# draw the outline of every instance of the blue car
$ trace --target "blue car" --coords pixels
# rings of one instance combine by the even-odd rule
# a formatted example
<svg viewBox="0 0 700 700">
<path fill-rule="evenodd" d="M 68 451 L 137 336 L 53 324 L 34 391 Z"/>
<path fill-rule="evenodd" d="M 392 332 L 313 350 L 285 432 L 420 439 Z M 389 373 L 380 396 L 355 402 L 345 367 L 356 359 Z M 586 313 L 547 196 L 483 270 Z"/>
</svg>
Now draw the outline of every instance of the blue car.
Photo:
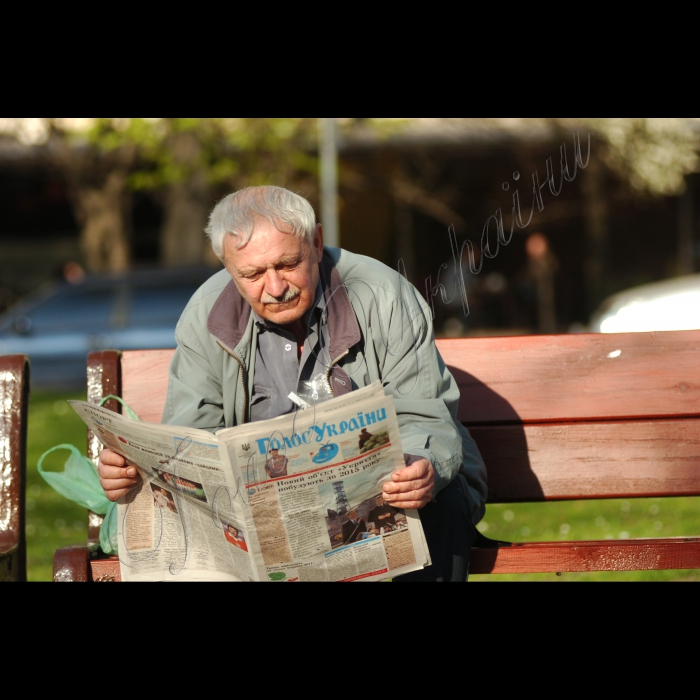
<svg viewBox="0 0 700 700">
<path fill-rule="evenodd" d="M 32 388 L 76 390 L 86 386 L 86 360 L 88 352 L 105 349 L 150 349 L 175 347 L 174 330 L 182 311 L 196 289 L 217 270 L 210 267 L 187 268 L 137 270 L 122 274 L 89 275 L 77 283 L 62 282 L 48 286 L 27 297 L 0 316 L 0 354 L 26 353 L 30 359 Z"/>
</svg>

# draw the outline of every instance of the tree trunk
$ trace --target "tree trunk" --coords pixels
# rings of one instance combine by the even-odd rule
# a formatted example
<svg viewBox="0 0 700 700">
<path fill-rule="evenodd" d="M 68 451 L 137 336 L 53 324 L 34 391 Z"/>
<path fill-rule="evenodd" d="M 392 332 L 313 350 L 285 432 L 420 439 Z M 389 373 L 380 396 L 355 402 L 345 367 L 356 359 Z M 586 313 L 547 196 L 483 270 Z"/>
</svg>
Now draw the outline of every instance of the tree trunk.
<svg viewBox="0 0 700 700">
<path fill-rule="evenodd" d="M 160 237 L 160 258 L 165 265 L 172 266 L 202 263 L 205 259 L 205 251 L 208 244 L 204 231 L 212 203 L 210 189 L 200 161 L 202 148 L 196 136 L 188 132 L 181 132 L 174 137 L 171 146 L 175 162 L 185 167 L 189 174 L 184 182 L 174 183 L 169 186 L 164 201 L 165 215 Z"/>
<path fill-rule="evenodd" d="M 127 269 L 130 259 L 130 249 L 125 218 L 126 202 L 125 173 L 116 170 L 109 173 L 100 187 L 84 185 L 78 186 L 76 195 L 82 227 L 80 242 L 86 266 L 91 272 L 119 272 Z"/>
<path fill-rule="evenodd" d="M 198 264 L 203 261 L 206 242 L 204 230 L 208 216 L 208 207 L 201 191 L 190 181 L 196 178 L 190 178 L 188 182 L 170 185 L 165 198 L 165 214 L 160 241 L 160 253 L 161 261 L 169 266 L 188 264 Z"/>
<path fill-rule="evenodd" d="M 80 245 L 84 258 L 84 265 L 91 272 L 119 272 L 128 268 L 131 254 L 129 242 L 130 204 L 130 194 L 126 187 L 127 177 L 136 157 L 136 148 L 132 145 L 125 145 L 107 152 L 95 147 L 73 144 L 66 134 L 52 127 L 49 143 L 49 161 L 62 172 L 68 185 L 76 220 L 81 224 Z"/>
</svg>

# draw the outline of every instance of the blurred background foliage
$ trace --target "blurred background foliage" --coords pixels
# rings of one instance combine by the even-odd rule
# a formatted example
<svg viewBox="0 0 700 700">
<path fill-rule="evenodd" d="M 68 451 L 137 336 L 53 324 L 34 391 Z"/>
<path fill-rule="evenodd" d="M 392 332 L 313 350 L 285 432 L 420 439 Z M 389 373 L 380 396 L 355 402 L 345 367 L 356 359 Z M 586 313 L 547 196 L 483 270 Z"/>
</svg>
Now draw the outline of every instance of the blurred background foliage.
<svg viewBox="0 0 700 700">
<path fill-rule="evenodd" d="M 167 265 L 199 263 L 206 259 L 208 252 L 201 234 L 213 202 L 224 194 L 248 185 L 273 184 L 314 192 L 317 164 L 311 147 L 317 122 L 312 119 L 285 119 L 119 118 L 65 119 L 1 120 L 0 130 L 32 148 L 39 166 L 56 173 L 64 181 L 75 219 L 80 224 L 80 247 L 86 268 L 92 272 L 125 270 L 133 259 L 130 243 L 131 193 L 142 191 L 151 193 L 163 214 L 159 239 L 160 261 Z"/>
<path fill-rule="evenodd" d="M 633 285 L 696 272 L 700 255 L 697 212 L 700 118 L 452 118 L 416 119 L 337 118 L 339 242 L 347 249 L 376 258 L 395 268 L 400 259 L 409 279 L 427 297 L 433 296 L 441 266 L 452 263 L 447 228 L 453 225 L 459 243 L 469 238 L 477 248 L 486 221 L 500 209 L 506 231 L 515 231 L 510 246 L 484 262 L 483 273 L 467 277 L 471 314 L 434 298 L 436 335 L 483 335 L 583 331 L 593 311 L 609 294 Z M 64 278 L 68 264 L 92 272 L 202 264 L 219 267 L 202 233 L 210 210 L 223 195 L 247 185 L 276 184 L 304 194 L 320 214 L 319 119 L 297 118 L 1 118 L 0 129 L 0 311 L 48 281 Z M 490 507 L 484 526 L 490 536 L 506 539 L 590 538 L 698 534 L 698 499 L 643 500 L 630 502 L 608 501 Z M 85 514 L 52 491 L 34 469 L 40 453 L 59 442 L 72 442 L 84 450 L 85 430 L 64 401 L 84 397 L 84 392 L 53 394 L 34 390 L 30 402 L 28 524 L 30 580 L 50 580 L 53 550 L 85 539 Z M 555 197 L 547 186 L 541 190 L 543 208 L 535 206 L 533 176 L 545 183 L 548 158 L 558 184 L 562 147 L 573 171 L 575 133 L 581 140 L 583 163 Z M 693 572 L 569 575 L 551 580 L 654 580 L 698 578 Z M 548 309 L 538 305 L 539 274 L 546 268 L 551 295 Z M 514 225 L 512 201 L 517 190 L 527 226 Z M 548 250 L 548 266 L 533 266 L 532 250 Z"/>
<path fill-rule="evenodd" d="M 446 229 L 453 224 L 459 239 L 478 243 L 486 220 L 501 208 L 506 229 L 512 225 L 511 198 L 517 188 L 526 221 L 533 202 L 532 175 L 544 184 L 548 158 L 558 179 L 561 147 L 573 165 L 573 135 L 578 132 L 587 162 L 556 196 L 543 189 L 541 210 L 536 207 L 526 228 L 517 226 L 511 251 L 490 261 L 488 273 L 473 281 L 472 295 L 482 298 L 460 330 L 537 327 L 533 305 L 528 299 L 526 238 L 535 231 L 544 235 L 560 266 L 554 282 L 557 328 L 586 323 L 602 298 L 627 286 L 694 271 L 698 257 L 695 208 L 700 126 L 698 118 L 523 118 L 401 119 L 337 118 L 338 204 L 342 245 L 355 252 L 371 255 L 394 267 L 401 258 L 409 278 L 422 292 L 451 254 Z M 296 118 L 1 118 L 0 123 L 0 193 L 5 214 L 0 223 L 0 252 L 8 263 L 0 266 L 0 309 L 47 278 L 71 257 L 91 272 L 123 270 L 134 265 L 218 265 L 202 234 L 210 209 L 221 196 L 247 185 L 276 184 L 302 193 L 319 210 L 319 120 Z M 14 263 L 31 236 L 42 246 L 54 267 L 20 273 Z M 438 311 L 437 331 L 452 314 L 448 309 Z"/>
</svg>

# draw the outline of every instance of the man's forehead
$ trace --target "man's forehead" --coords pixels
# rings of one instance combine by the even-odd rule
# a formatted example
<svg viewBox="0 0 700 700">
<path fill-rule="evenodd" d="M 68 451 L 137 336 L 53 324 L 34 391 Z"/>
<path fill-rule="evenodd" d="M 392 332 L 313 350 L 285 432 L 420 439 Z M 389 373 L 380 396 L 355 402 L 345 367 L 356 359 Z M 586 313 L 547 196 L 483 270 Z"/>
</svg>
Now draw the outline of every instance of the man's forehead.
<svg viewBox="0 0 700 700">
<path fill-rule="evenodd" d="M 229 260 L 239 268 L 264 266 L 273 265 L 280 261 L 303 257 L 307 248 L 305 239 L 269 226 L 259 232 L 256 230 L 251 237 L 250 241 L 240 248 L 236 248 L 236 239 L 230 236 L 226 242 L 226 254 Z"/>
<path fill-rule="evenodd" d="M 255 214 L 253 218 L 254 223 L 252 232 L 249 243 L 265 235 L 274 235 L 286 238 L 290 236 L 294 238 L 292 234 L 293 230 L 291 226 L 278 220 L 272 221 L 261 215 Z M 247 245 L 241 248 L 241 250 L 248 246 Z"/>
</svg>

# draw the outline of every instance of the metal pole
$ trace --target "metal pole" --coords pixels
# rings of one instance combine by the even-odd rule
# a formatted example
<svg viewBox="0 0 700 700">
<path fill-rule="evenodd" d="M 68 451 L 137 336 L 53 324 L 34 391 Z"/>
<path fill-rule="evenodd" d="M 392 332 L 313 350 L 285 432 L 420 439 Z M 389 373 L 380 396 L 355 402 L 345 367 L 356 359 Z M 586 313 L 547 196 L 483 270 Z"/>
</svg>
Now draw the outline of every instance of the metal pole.
<svg viewBox="0 0 700 700">
<path fill-rule="evenodd" d="M 337 202 L 337 157 L 336 126 L 334 118 L 319 118 L 320 154 L 320 186 L 321 208 L 321 222 L 324 232 L 324 243 L 329 246 L 338 247 L 340 243 L 339 236 L 339 226 Z"/>
</svg>

